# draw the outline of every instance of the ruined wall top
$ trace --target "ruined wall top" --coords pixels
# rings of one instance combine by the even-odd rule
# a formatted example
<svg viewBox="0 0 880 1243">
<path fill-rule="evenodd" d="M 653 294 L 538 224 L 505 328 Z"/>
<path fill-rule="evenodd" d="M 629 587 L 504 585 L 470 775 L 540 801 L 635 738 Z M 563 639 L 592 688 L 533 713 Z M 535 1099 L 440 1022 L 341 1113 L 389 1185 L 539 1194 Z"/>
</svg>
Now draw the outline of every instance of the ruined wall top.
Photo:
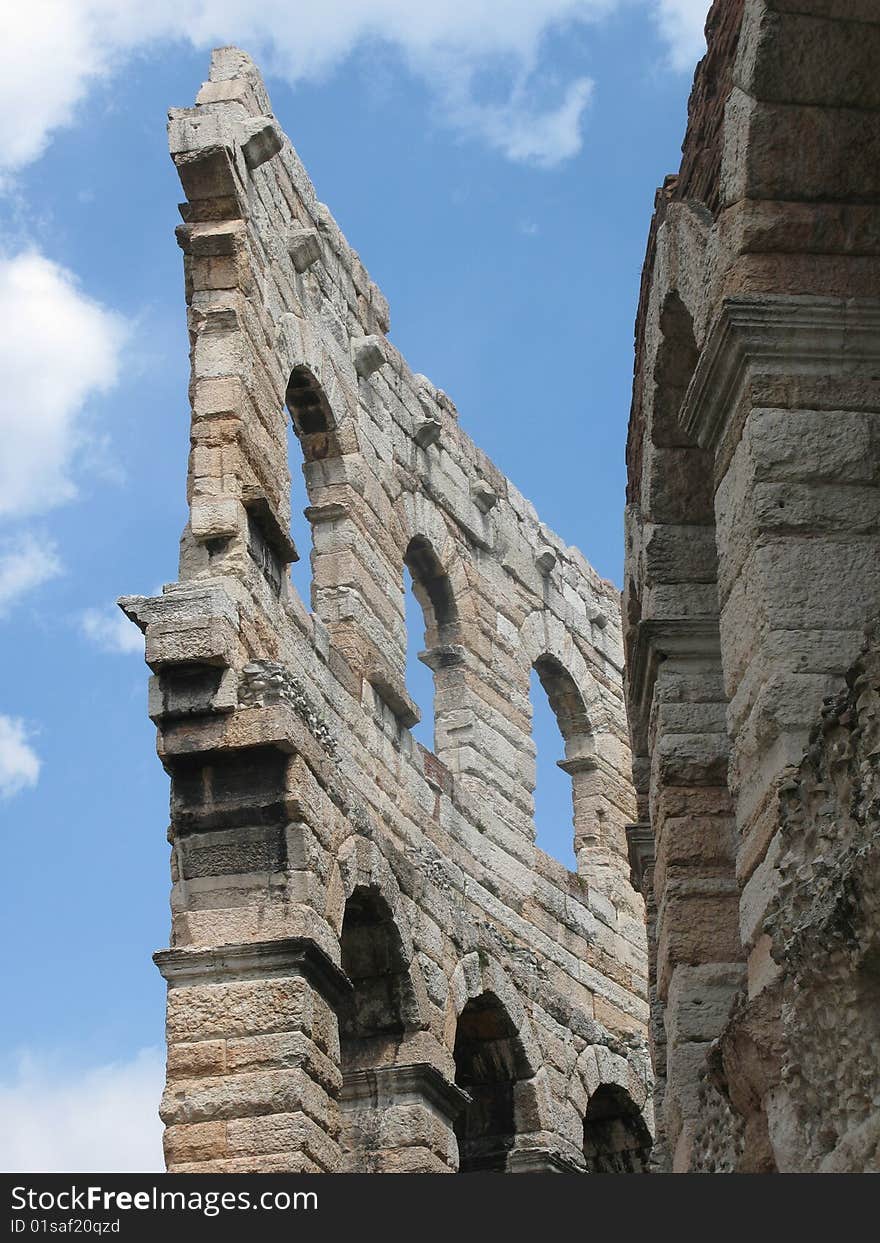
<svg viewBox="0 0 880 1243">
<path fill-rule="evenodd" d="M 423 375 L 413 374 L 390 340 L 388 305 L 316 193 L 274 118 L 261 78 L 244 52 L 219 49 L 195 107 L 170 112 L 170 146 L 186 196 L 177 236 L 184 253 L 191 359 L 190 517 L 181 542 L 180 579 L 155 598 L 125 597 L 122 607 L 144 630 L 160 756 L 171 777 L 172 947 L 156 958 L 169 984 L 166 1149 L 173 1169 L 449 1169 L 476 1159 L 466 1127 L 457 1144 L 432 1107 L 425 1135 L 381 1139 L 388 1117 L 368 1108 L 371 1082 L 395 1083 L 399 1101 L 426 1091 L 448 1111 L 460 1110 L 483 1006 L 516 1053 L 502 1084 L 516 1126 L 494 1158 L 506 1168 L 581 1170 L 596 1162 L 606 1113 L 587 1143 L 588 1100 L 598 1090 L 625 1112 L 634 1146 L 626 1160 L 642 1162 L 651 1120 L 645 1039 L 646 977 L 642 902 L 629 883 L 624 830 L 634 811 L 623 689 L 618 592 L 541 522 L 532 506 L 461 430 L 453 402 Z M 529 693 L 531 670 L 539 675 L 565 742 L 560 765 L 571 778 L 576 874 L 534 846 L 535 759 Z M 416 744 L 410 729 L 419 716 L 406 687 L 405 570 L 424 614 L 425 661 L 434 677 L 434 751 Z M 291 586 L 289 431 L 304 473 L 311 533 L 311 610 Z M 262 980 L 312 995 L 314 1021 L 282 1007 L 267 1017 Z M 286 1061 L 290 1039 L 312 1049 L 314 1085 Z M 253 1028 L 274 1038 L 257 1051 L 243 1045 Z M 219 1120 L 208 1139 L 192 1117 Z"/>
</svg>

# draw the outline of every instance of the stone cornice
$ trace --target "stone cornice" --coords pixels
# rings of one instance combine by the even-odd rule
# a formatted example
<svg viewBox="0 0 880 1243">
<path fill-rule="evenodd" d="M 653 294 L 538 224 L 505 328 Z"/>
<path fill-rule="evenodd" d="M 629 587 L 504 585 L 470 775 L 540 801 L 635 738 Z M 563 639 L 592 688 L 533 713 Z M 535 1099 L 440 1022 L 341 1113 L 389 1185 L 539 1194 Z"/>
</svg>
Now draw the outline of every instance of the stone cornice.
<svg viewBox="0 0 880 1243">
<path fill-rule="evenodd" d="M 720 662 L 720 645 L 717 618 L 711 617 L 646 619 L 639 623 L 635 640 L 631 645 L 627 667 L 627 696 L 633 728 L 642 713 L 649 710 L 659 660 L 668 658 L 695 659 Z"/>
<path fill-rule="evenodd" d="M 709 332 L 685 398 L 679 420 L 685 431 L 703 448 L 714 450 L 721 440 L 730 413 L 749 373 L 757 369 L 805 375 L 838 374 L 880 361 L 880 301 L 860 299 L 849 300 L 806 296 L 766 296 L 758 298 L 732 297 L 725 300 Z"/>
<path fill-rule="evenodd" d="M 361 1102 L 383 1105 L 391 1102 L 392 1098 L 413 1097 L 424 1099 L 446 1117 L 450 1122 L 455 1120 L 471 1099 L 468 1093 L 449 1081 L 431 1063 L 418 1063 L 361 1069 L 345 1073 L 340 1098 L 343 1107 L 356 1107 Z"/>
<path fill-rule="evenodd" d="M 347 976 L 314 941 L 300 936 L 270 941 L 230 944 L 204 949 L 179 948 L 159 951 L 153 955 L 153 959 L 170 988 L 287 976 L 303 976 L 335 1007 L 351 992 L 352 985 Z"/>
</svg>

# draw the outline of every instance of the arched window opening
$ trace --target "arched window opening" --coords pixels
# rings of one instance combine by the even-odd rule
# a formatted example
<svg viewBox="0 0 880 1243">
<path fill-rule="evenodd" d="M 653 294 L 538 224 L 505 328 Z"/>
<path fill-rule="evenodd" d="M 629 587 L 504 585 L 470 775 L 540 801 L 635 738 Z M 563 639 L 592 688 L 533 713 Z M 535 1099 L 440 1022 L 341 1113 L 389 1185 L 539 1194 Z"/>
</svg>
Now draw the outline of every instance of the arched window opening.
<svg viewBox="0 0 880 1243">
<path fill-rule="evenodd" d="M 293 369 L 287 386 L 285 402 L 293 422 L 295 432 L 300 441 L 304 459 L 308 462 L 325 459 L 338 453 L 333 416 L 323 390 L 312 372 L 303 365 Z"/>
<path fill-rule="evenodd" d="M 407 639 L 406 666 L 406 683 L 409 694 L 418 706 L 420 713 L 420 721 L 411 727 L 414 738 L 430 751 L 435 747 L 434 696 L 434 675 L 419 657 L 422 650 L 427 647 L 426 639 L 419 640 L 419 636 L 425 634 L 425 623 L 423 610 L 416 596 L 412 577 L 409 568 L 404 567 L 405 617 Z"/>
<path fill-rule="evenodd" d="M 380 894 L 365 888 L 357 888 L 346 903 L 341 936 L 341 966 L 352 983 L 352 991 L 339 1016 L 339 1027 L 343 1070 L 381 1064 L 381 1047 L 390 1040 L 396 1041 L 413 1021 L 415 1001 L 399 935 L 390 909 Z"/>
<path fill-rule="evenodd" d="M 449 579 L 429 540 L 421 536 L 416 536 L 410 541 L 404 557 L 405 564 L 411 575 L 414 593 L 422 609 L 425 622 L 425 638 L 427 646 L 432 647 L 451 641 L 455 636 L 458 618 L 457 608 Z"/>
<path fill-rule="evenodd" d="M 591 1098 L 585 1115 L 583 1152 L 588 1172 L 601 1174 L 642 1173 L 647 1171 L 652 1145 L 651 1135 L 640 1112 L 625 1089 L 617 1085 L 601 1085 Z"/>
<path fill-rule="evenodd" d="M 591 727 L 583 700 L 572 678 L 555 657 L 546 655 L 536 660 L 532 673 L 530 688 L 533 716 L 533 739 L 536 749 L 535 823 L 537 845 L 573 871 L 576 866 L 575 840 L 578 836 L 578 785 L 584 773 L 590 771 L 592 750 Z"/>
<path fill-rule="evenodd" d="M 515 1099 L 515 1084 L 530 1075 L 516 1031 L 506 1011 L 495 996 L 485 993 L 468 1002 L 459 1018 L 454 1048 L 455 1082 L 468 1093 L 471 1099 L 458 1118 L 454 1127 L 459 1149 L 459 1173 L 505 1173 L 508 1154 L 513 1147 L 517 1133 Z"/>
<path fill-rule="evenodd" d="M 408 640 L 407 645 L 406 678 L 409 692 L 419 707 L 422 720 L 413 729 L 414 737 L 428 749 L 436 749 L 435 720 L 435 697 L 443 693 L 454 658 L 440 650 L 455 643 L 458 637 L 458 610 L 449 578 L 429 540 L 422 536 L 416 536 L 410 541 L 404 556 L 405 615 Z"/>
<path fill-rule="evenodd" d="M 314 470 L 311 465 L 337 455 L 339 450 L 332 413 L 323 390 L 314 375 L 307 367 L 297 366 L 291 373 L 286 390 L 285 405 L 291 417 L 292 434 L 288 435 L 288 464 L 291 482 L 291 535 L 299 553 L 299 560 L 291 565 L 291 580 L 304 603 L 313 606 L 311 552 L 313 544 L 312 527 L 305 513 L 312 501 L 308 491 L 313 488 Z"/>
</svg>

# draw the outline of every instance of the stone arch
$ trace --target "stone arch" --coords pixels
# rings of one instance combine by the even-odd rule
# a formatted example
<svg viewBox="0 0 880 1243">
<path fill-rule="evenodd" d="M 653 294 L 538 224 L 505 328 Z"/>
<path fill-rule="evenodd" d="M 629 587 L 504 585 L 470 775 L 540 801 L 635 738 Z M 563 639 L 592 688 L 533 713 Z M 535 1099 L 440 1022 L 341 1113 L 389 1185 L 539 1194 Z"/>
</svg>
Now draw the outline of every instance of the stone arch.
<svg viewBox="0 0 880 1243">
<path fill-rule="evenodd" d="M 602 1045 L 586 1047 L 578 1057 L 569 1084 L 568 1093 L 583 1123 L 583 1157 L 587 1173 L 632 1173 L 647 1172 L 653 1141 L 653 1114 L 647 1080 L 634 1075 L 629 1060 Z"/>
<path fill-rule="evenodd" d="M 648 1171 L 652 1145 L 652 1138 L 641 1112 L 636 1106 L 627 1090 L 617 1085 L 602 1085 L 590 1099 L 584 1119 L 584 1136 L 583 1153 L 588 1173 L 606 1174 L 643 1173 Z"/>
<path fill-rule="evenodd" d="M 285 405 L 291 417 L 295 433 L 299 440 L 305 462 L 309 463 L 338 455 L 340 451 L 335 417 L 323 388 L 312 370 L 303 363 L 293 367 L 289 374 L 285 392 Z"/>
<path fill-rule="evenodd" d="M 603 772 L 603 764 L 614 773 L 618 763 L 615 741 L 609 727 L 621 709 L 606 701 L 604 690 L 590 672 L 582 654 L 559 619 L 537 609 L 527 617 L 520 631 L 522 657 L 537 673 L 555 716 L 564 745 L 564 757 L 556 762 L 571 777 L 574 839 L 574 849 L 579 872 L 589 879 L 598 879 L 599 871 L 622 858 L 625 850 L 619 823 L 620 816 L 607 801 L 607 774 Z"/>
<path fill-rule="evenodd" d="M 539 1049 L 521 1001 L 499 964 L 478 950 L 463 958 L 452 975 L 447 1012 L 446 1035 L 455 1066 L 455 1082 L 472 1098 L 454 1124 L 459 1148 L 460 1172 L 514 1172 L 517 1153 L 528 1150 L 530 1132 L 553 1130 L 551 1099 Z"/>
<path fill-rule="evenodd" d="M 391 927 L 401 974 L 405 976 L 405 981 L 401 981 L 404 1024 L 404 1030 L 417 1030 L 427 1027 L 428 999 L 423 977 L 414 949 L 410 925 L 403 905 L 401 892 L 396 877 L 376 843 L 353 833 L 340 847 L 328 887 L 327 919 L 342 943 L 346 910 L 355 895 L 368 896 L 377 909 L 383 910 Z"/>
<path fill-rule="evenodd" d="M 408 493 L 403 495 L 395 511 L 402 591 L 404 566 L 412 577 L 413 593 L 421 609 L 424 622 L 424 649 L 417 656 L 433 673 L 434 751 L 452 772 L 458 768 L 458 750 L 463 741 L 459 734 L 461 710 L 469 706 L 469 693 L 465 686 L 462 671 L 467 661 L 467 644 L 474 622 L 474 605 L 466 566 L 454 539 L 437 509 L 420 494 Z M 411 643 L 415 636 L 406 636 Z"/>
<path fill-rule="evenodd" d="M 653 385 L 651 393 L 649 430 L 652 449 L 648 464 L 652 480 L 648 490 L 651 519 L 657 522 L 714 525 L 714 458 L 711 451 L 701 448 L 686 430 L 681 419 L 682 407 L 699 358 L 693 317 L 676 287 L 667 290 L 658 308 L 658 343 L 653 362 Z"/>
<path fill-rule="evenodd" d="M 444 1042 L 449 1050 L 453 1052 L 457 1022 L 467 1003 L 484 994 L 493 994 L 505 1010 L 515 1030 L 521 1046 L 528 1078 L 536 1075 L 543 1067 L 543 1057 L 528 1016 L 515 988 L 499 963 L 484 950 L 475 950 L 463 957 L 456 966 L 451 976 L 444 1025 Z"/>
<path fill-rule="evenodd" d="M 396 522 L 395 537 L 397 541 L 402 572 L 410 547 L 417 541 L 429 545 L 433 557 L 447 579 L 457 615 L 456 619 L 460 634 L 465 634 L 474 614 L 471 588 L 465 565 L 455 540 L 436 506 L 420 493 L 404 493 L 396 505 L 394 515 Z"/>
</svg>

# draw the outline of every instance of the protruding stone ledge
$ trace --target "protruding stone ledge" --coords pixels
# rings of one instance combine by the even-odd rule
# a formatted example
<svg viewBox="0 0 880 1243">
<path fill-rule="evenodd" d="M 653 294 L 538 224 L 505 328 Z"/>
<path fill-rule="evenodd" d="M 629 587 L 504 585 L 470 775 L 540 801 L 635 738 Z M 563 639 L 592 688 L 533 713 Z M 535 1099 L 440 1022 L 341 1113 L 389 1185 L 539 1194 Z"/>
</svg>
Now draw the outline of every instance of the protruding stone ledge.
<svg viewBox="0 0 880 1243">
<path fill-rule="evenodd" d="M 631 643 L 627 672 L 627 692 L 633 728 L 641 723 L 634 715 L 649 712 L 658 663 L 665 658 L 699 659 L 720 666 L 720 642 L 717 618 L 711 617 L 646 619 L 639 622 L 635 638 Z"/>
<path fill-rule="evenodd" d="M 750 369 L 783 373 L 787 376 L 853 373 L 866 364 L 873 368 L 880 360 L 880 301 L 861 299 L 836 299 L 823 297 L 767 295 L 759 298 L 731 297 L 724 302 L 711 328 L 698 365 L 686 395 L 679 421 L 683 428 L 702 448 L 714 450 L 723 438 L 727 420 Z"/>
<path fill-rule="evenodd" d="M 283 146 L 282 138 L 275 121 L 271 117 L 259 116 L 240 121 L 236 128 L 236 134 L 246 166 L 252 171 L 279 153 Z"/>
<path fill-rule="evenodd" d="M 404 727 L 410 728 L 419 722 L 421 715 L 417 706 L 408 694 L 402 681 L 385 664 L 373 663 L 368 666 L 364 676 L 380 698 Z"/>
<path fill-rule="evenodd" d="M 238 607 L 218 582 L 204 581 L 184 587 L 177 586 L 157 597 L 125 596 L 118 599 L 119 608 L 144 632 L 146 641 L 145 659 L 155 674 L 173 665 L 212 665 L 226 668 L 232 665 L 238 642 Z"/>
<path fill-rule="evenodd" d="M 582 1166 L 577 1164 L 571 1157 L 547 1147 L 536 1146 L 531 1148 L 516 1148 L 511 1151 L 507 1159 L 505 1172 L 509 1174 L 582 1174 L 586 1172 Z"/>
<path fill-rule="evenodd" d="M 442 431 L 442 424 L 439 418 L 429 415 L 425 416 L 414 423 L 414 437 L 416 441 L 423 449 L 438 442 Z"/>
<path fill-rule="evenodd" d="M 296 272 L 302 274 L 321 258 L 321 246 L 317 229 L 296 227 L 291 229 L 288 235 L 287 247 Z"/>
<path fill-rule="evenodd" d="M 380 1067 L 350 1071 L 344 1075 L 340 1103 L 345 1110 L 352 1111 L 368 1108 L 385 1108 L 398 1104 L 426 1103 L 452 1123 L 471 1100 L 469 1094 L 443 1076 L 435 1067 L 428 1063 L 416 1063 L 407 1065 Z"/>
<path fill-rule="evenodd" d="M 292 937 L 283 940 L 230 944 L 208 949 L 170 949 L 156 952 L 152 958 L 170 988 L 298 975 L 307 979 L 335 1009 L 350 995 L 352 985 L 347 976 L 315 942 L 303 937 Z"/>
<path fill-rule="evenodd" d="M 419 661 L 435 672 L 444 669 L 463 666 L 466 662 L 466 650 L 462 645 L 451 643 L 447 644 L 441 644 L 429 649 L 424 650 L 418 653 Z"/>
<path fill-rule="evenodd" d="M 478 509 L 486 515 L 497 503 L 499 499 L 498 493 L 484 480 L 480 479 L 473 483 L 470 490 L 471 498 Z"/>
<path fill-rule="evenodd" d="M 574 776 L 578 774 L 595 771 L 599 768 L 599 763 L 598 758 L 594 755 L 581 755 L 556 761 L 558 767 L 569 775 Z"/>
<path fill-rule="evenodd" d="M 387 360 L 384 339 L 376 335 L 371 335 L 354 339 L 351 344 L 352 356 L 357 374 L 362 379 L 368 378 L 385 364 Z"/>
</svg>

